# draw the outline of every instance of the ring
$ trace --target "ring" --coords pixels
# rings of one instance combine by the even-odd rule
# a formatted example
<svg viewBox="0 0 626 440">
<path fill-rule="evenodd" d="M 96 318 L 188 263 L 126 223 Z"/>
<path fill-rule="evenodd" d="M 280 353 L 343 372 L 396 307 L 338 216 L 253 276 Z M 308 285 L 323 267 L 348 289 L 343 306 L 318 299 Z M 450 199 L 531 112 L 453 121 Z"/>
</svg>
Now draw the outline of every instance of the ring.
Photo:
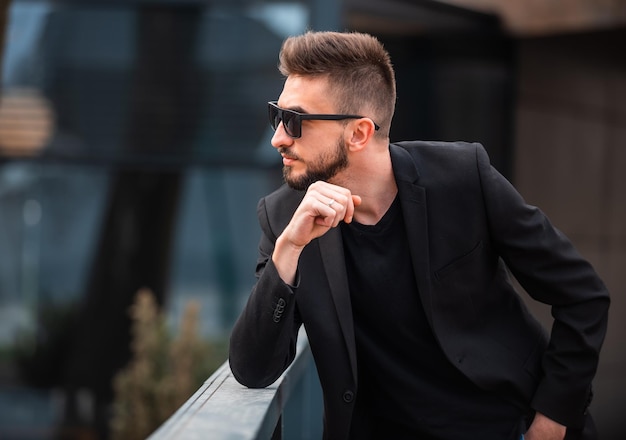
<svg viewBox="0 0 626 440">
<path fill-rule="evenodd" d="M 332 206 L 335 202 L 334 198 L 333 200 L 332 198 L 329 203 L 327 204 L 329 207 L 333 207 Z"/>
</svg>

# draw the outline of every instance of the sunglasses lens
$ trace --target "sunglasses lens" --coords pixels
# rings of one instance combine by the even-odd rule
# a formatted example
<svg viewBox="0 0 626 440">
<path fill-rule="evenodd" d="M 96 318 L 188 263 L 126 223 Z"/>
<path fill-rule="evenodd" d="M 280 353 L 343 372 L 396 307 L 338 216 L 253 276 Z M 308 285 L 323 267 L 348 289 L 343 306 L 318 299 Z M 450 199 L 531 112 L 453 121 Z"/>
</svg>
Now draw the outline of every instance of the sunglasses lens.
<svg viewBox="0 0 626 440">
<path fill-rule="evenodd" d="M 297 138 L 300 137 L 301 131 L 300 119 L 296 113 L 289 110 L 282 109 L 273 103 L 269 103 L 268 107 L 269 113 L 269 121 L 272 128 L 276 131 L 282 121 L 285 130 L 288 135 L 293 138 Z"/>
<path fill-rule="evenodd" d="M 289 136 L 296 138 L 300 136 L 300 133 L 297 115 L 290 111 L 283 110 L 283 114 L 282 119 L 285 130 Z"/>
<path fill-rule="evenodd" d="M 269 113 L 269 121 L 271 126 L 275 131 L 280 123 L 279 109 L 275 106 L 271 104 L 268 105 Z"/>
</svg>

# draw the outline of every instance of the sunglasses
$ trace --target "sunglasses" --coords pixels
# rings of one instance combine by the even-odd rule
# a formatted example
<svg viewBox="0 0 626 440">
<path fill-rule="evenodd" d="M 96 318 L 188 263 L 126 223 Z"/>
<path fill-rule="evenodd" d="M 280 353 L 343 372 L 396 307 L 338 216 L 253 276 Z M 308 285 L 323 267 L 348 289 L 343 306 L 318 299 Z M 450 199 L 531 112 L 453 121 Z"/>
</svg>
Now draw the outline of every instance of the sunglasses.
<svg viewBox="0 0 626 440">
<path fill-rule="evenodd" d="M 286 133 L 292 138 L 300 138 L 302 133 L 302 120 L 334 120 L 357 119 L 363 118 L 365 116 L 345 114 L 306 114 L 282 108 L 277 105 L 277 101 L 268 101 L 269 119 L 271 127 L 276 130 L 282 121 Z M 374 122 L 375 130 L 379 130 L 381 128 Z"/>
</svg>

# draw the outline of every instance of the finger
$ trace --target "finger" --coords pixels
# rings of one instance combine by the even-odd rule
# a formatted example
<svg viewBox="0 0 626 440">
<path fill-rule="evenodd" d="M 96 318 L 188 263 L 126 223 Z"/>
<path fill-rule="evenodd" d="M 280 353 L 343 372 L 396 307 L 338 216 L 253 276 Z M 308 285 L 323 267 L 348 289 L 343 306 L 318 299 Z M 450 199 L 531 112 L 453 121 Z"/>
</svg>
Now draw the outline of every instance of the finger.
<svg viewBox="0 0 626 440">
<path fill-rule="evenodd" d="M 331 209 L 333 210 L 332 217 L 332 222 L 331 226 L 336 228 L 344 217 L 345 207 L 345 201 L 339 196 L 335 196 L 338 198 L 332 198 L 327 205 Z"/>
<path fill-rule="evenodd" d="M 349 202 L 346 208 L 346 212 L 343 220 L 347 223 L 351 223 L 353 219 L 354 215 L 355 207 L 359 206 L 361 204 L 362 200 L 360 196 L 356 195 L 351 195 Z"/>
<path fill-rule="evenodd" d="M 321 226 L 331 227 L 335 227 L 338 223 L 337 218 L 337 209 L 341 209 L 338 202 L 333 199 L 325 198 L 323 201 L 318 199 L 315 208 L 316 216 L 315 223 Z"/>
<path fill-rule="evenodd" d="M 330 226 L 335 228 L 344 219 L 348 196 L 338 191 L 334 191 L 328 192 L 328 191 L 323 194 L 319 194 L 318 201 L 322 202 L 326 207 L 320 210 L 320 214 L 324 215 L 328 211 L 328 216 L 331 221 Z"/>
<path fill-rule="evenodd" d="M 316 220 L 317 224 L 335 227 L 342 221 L 350 222 L 353 216 L 355 203 L 353 197 L 348 189 L 322 181 L 319 181 L 312 184 L 309 188 L 307 192 L 314 200 L 323 204 L 323 208 L 318 205 L 315 208 L 321 218 Z M 357 197 L 357 205 L 361 201 L 360 197 Z"/>
</svg>

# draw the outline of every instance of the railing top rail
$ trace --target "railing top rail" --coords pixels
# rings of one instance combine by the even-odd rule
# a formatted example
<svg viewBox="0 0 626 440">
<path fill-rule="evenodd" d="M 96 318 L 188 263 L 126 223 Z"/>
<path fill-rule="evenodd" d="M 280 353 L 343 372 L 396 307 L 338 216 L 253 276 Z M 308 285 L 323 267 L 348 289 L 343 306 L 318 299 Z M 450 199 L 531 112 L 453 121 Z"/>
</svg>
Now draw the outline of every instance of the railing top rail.
<svg viewBox="0 0 626 440">
<path fill-rule="evenodd" d="M 217 440 L 250 440 L 271 437 L 283 411 L 284 407 L 295 385 L 303 374 L 308 363 L 313 362 L 306 335 L 303 330 L 299 336 L 296 358 L 291 365 L 275 383 L 265 389 L 250 389 L 238 383 L 233 376 L 227 361 L 210 377 L 204 383 L 197 392 L 180 407 L 167 421 L 150 436 L 148 440 L 186 440 L 211 438 Z"/>
</svg>

